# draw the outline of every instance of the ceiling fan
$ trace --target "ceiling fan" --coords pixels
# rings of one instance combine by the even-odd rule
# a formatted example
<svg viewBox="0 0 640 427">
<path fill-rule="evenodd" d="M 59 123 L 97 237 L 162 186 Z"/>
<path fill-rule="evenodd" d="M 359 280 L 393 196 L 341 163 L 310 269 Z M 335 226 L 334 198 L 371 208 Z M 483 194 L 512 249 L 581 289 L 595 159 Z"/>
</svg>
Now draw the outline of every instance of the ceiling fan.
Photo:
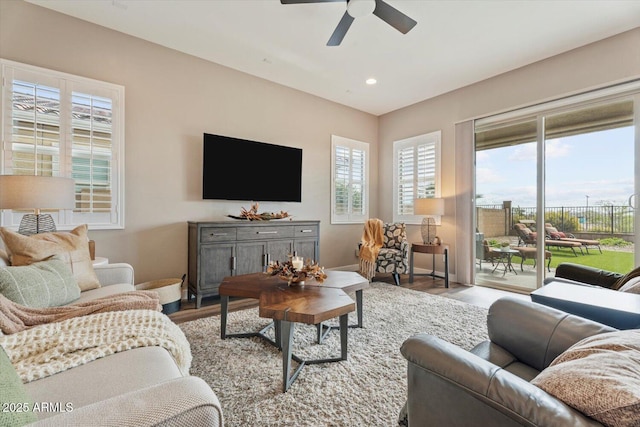
<svg viewBox="0 0 640 427">
<path fill-rule="evenodd" d="M 372 13 L 405 35 L 418 23 L 416 21 L 399 11 L 382 0 L 346 0 L 347 9 L 330 38 L 326 46 L 339 46 L 355 18 L 363 16 Z M 282 4 L 298 4 L 315 3 L 344 2 L 345 0 L 280 0 Z"/>
</svg>

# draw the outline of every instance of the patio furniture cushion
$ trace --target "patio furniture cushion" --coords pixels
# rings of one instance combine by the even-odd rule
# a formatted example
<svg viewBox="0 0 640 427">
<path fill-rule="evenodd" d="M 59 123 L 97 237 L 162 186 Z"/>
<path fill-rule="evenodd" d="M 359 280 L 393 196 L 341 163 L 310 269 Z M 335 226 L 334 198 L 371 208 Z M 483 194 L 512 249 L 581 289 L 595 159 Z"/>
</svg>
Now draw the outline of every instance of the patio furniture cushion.
<svg viewBox="0 0 640 427">
<path fill-rule="evenodd" d="M 607 426 L 637 426 L 637 416 L 640 406 L 640 330 L 626 330 L 600 334 L 583 339 L 561 354 L 530 383 L 537 386 L 588 416 L 597 420 Z"/>
<path fill-rule="evenodd" d="M 534 268 L 535 266 L 537 248 L 533 247 L 528 247 L 524 246 L 522 247 L 515 247 L 514 249 L 518 250 L 521 258 L 521 271 L 523 271 L 523 264 L 525 260 L 530 259 L 534 259 Z M 550 266 L 552 254 L 549 250 L 545 250 L 545 259 L 549 260 L 547 267 L 550 272 Z"/>
<path fill-rule="evenodd" d="M 584 239 L 576 238 L 573 234 L 561 232 L 559 231 L 549 223 L 545 223 L 545 230 L 549 237 L 556 240 L 559 240 L 579 243 L 586 248 L 588 254 L 588 247 L 593 246 L 597 247 L 601 254 L 600 242 L 598 240 L 588 239 Z"/>
</svg>

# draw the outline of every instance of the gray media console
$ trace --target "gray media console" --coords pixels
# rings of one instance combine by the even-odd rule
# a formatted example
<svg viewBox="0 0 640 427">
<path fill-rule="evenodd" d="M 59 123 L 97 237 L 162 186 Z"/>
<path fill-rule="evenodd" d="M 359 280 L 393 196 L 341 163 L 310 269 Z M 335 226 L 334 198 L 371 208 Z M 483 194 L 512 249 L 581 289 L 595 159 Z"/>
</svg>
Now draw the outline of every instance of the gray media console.
<svg viewBox="0 0 640 427">
<path fill-rule="evenodd" d="M 202 297 L 218 296 L 218 287 L 224 277 L 265 271 L 269 261 L 286 261 L 289 254 L 295 254 L 319 262 L 319 221 L 297 221 L 231 221 L 209 222 L 188 222 L 188 299 L 196 296 L 196 308 L 200 308 Z"/>
</svg>

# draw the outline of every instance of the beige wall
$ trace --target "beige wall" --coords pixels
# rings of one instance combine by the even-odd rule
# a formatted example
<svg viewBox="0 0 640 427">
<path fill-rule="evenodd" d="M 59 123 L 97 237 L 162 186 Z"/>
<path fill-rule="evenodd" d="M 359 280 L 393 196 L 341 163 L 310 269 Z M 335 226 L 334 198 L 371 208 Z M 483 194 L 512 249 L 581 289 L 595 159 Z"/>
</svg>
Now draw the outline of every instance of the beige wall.
<svg viewBox="0 0 640 427">
<path fill-rule="evenodd" d="M 393 141 L 442 129 L 442 195 L 446 200 L 446 215 L 438 232 L 444 241 L 452 246 L 451 251 L 455 254 L 456 227 L 455 184 L 456 155 L 454 127 L 456 123 L 472 118 L 477 118 L 527 105 L 549 100 L 618 82 L 640 77 L 640 27 L 636 29 L 530 65 L 408 107 L 380 116 L 379 139 L 379 216 L 389 219 L 392 215 L 392 153 Z M 408 226 L 409 241 L 420 241 L 419 226 Z M 452 273 L 456 271 L 454 255 L 452 262 Z"/>
<path fill-rule="evenodd" d="M 330 226 L 330 159 L 331 133 L 371 143 L 372 161 L 377 162 L 377 117 L 138 39 L 20 1 L 1 1 L 0 5 L 0 57 L 11 60 L 123 85 L 126 99 L 126 226 L 124 230 L 90 231 L 90 237 L 96 240 L 96 255 L 108 257 L 111 262 L 125 261 L 134 265 L 137 282 L 166 277 L 178 277 L 187 271 L 187 220 L 225 220 L 227 214 L 238 214 L 242 206 L 249 208 L 248 202 L 202 201 L 201 194 L 202 132 L 215 133 L 303 148 L 303 203 L 263 203 L 260 211 L 287 211 L 297 219 L 321 220 L 321 262 L 328 267 L 355 264 L 354 248 L 361 235 L 362 225 Z M 238 167 L 238 179 L 261 179 Z M 374 191 L 372 199 L 372 215 L 376 214 L 377 197 Z M 378 188 L 375 171 L 371 188 Z"/>
<path fill-rule="evenodd" d="M 135 266 L 138 281 L 180 275 L 186 271 L 187 220 L 223 220 L 227 214 L 237 213 L 248 203 L 201 201 L 201 139 L 204 131 L 304 148 L 303 203 L 263 204 L 261 209 L 272 211 L 287 210 L 297 219 L 321 219 L 321 262 L 329 268 L 356 263 L 353 252 L 362 230 L 362 225 L 330 226 L 330 134 L 371 142 L 371 214 L 389 222 L 392 217 L 392 141 L 442 129 L 442 195 L 447 199 L 445 216 L 438 232 L 455 254 L 455 183 L 456 153 L 454 143 L 454 125 L 458 122 L 640 76 L 640 28 L 393 112 L 379 118 L 159 46 L 23 2 L 0 0 L 0 57 L 123 85 L 126 89 L 126 230 L 92 231 L 90 236 L 97 241 L 97 253 L 114 261 L 127 261 Z M 408 226 L 410 241 L 420 241 L 419 226 Z M 238 171 L 249 178 L 250 171 Z M 455 260 L 453 256 L 452 271 L 455 275 Z"/>
</svg>

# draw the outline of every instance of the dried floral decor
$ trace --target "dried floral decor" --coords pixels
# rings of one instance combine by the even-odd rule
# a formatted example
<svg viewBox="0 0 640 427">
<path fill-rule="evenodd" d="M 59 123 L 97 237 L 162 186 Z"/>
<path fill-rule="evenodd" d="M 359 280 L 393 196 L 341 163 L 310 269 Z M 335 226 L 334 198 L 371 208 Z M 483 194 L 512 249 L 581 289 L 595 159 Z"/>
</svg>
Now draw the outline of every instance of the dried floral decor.
<svg viewBox="0 0 640 427">
<path fill-rule="evenodd" d="M 268 212 L 258 213 L 259 203 L 251 204 L 251 208 L 247 211 L 243 206 L 239 216 L 227 215 L 229 217 L 236 219 L 255 221 L 266 221 L 274 219 L 281 219 L 286 218 L 291 216 L 285 211 L 281 211 L 278 213 Z"/>
<path fill-rule="evenodd" d="M 265 273 L 272 276 L 277 275 L 281 280 L 286 280 L 289 286 L 297 284 L 303 285 L 306 279 L 314 279 L 319 283 L 323 283 L 327 276 L 322 267 L 310 260 L 300 268 L 295 268 L 291 260 L 292 256 L 290 255 L 288 261 L 281 263 L 278 261 L 274 261 L 270 262 Z"/>
</svg>

